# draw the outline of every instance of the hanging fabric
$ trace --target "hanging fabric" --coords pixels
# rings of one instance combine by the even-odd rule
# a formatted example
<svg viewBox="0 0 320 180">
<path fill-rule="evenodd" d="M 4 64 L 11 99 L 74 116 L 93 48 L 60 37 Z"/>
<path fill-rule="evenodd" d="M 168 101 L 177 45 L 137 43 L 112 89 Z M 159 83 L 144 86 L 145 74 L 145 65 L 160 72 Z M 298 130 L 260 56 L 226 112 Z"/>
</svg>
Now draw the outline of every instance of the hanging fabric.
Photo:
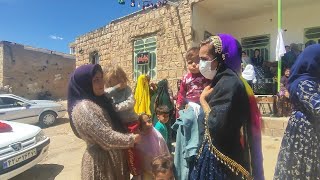
<svg viewBox="0 0 320 180">
<path fill-rule="evenodd" d="M 125 4 L 125 0 L 118 0 L 118 3 L 124 5 Z"/>
<path fill-rule="evenodd" d="M 135 0 L 131 0 L 131 7 L 135 7 Z"/>
</svg>

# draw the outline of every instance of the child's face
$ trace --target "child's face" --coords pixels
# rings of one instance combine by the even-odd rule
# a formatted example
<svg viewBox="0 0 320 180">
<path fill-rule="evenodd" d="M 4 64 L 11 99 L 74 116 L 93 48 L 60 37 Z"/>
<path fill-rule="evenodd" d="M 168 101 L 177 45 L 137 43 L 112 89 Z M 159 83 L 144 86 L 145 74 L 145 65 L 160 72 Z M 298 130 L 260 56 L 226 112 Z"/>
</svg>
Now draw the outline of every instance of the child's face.
<svg viewBox="0 0 320 180">
<path fill-rule="evenodd" d="M 145 115 L 141 115 L 143 116 L 142 119 L 141 126 L 141 130 L 143 133 L 146 132 L 153 127 L 151 118 L 149 117 L 151 116 Z"/>
<path fill-rule="evenodd" d="M 118 82 L 117 78 L 109 74 L 107 74 L 106 77 L 106 82 L 105 86 L 108 87 L 112 87 L 118 84 Z"/>
<path fill-rule="evenodd" d="M 105 85 L 108 87 L 113 87 L 119 84 L 123 84 L 122 85 L 121 87 L 125 87 L 126 85 L 126 81 L 124 79 L 117 77 L 113 75 L 111 75 L 107 76 L 108 80 L 107 81 L 109 82 Z"/>
<path fill-rule="evenodd" d="M 200 73 L 199 68 L 199 62 L 200 60 L 198 59 L 194 60 L 188 59 L 187 62 L 187 67 L 190 72 L 194 74 Z"/>
<path fill-rule="evenodd" d="M 155 180 L 173 180 L 174 179 L 173 172 L 170 170 L 168 170 L 164 173 L 159 172 L 157 175 L 156 173 Z"/>
<path fill-rule="evenodd" d="M 290 70 L 288 68 L 285 72 L 285 76 L 288 77 L 290 76 Z"/>
<path fill-rule="evenodd" d="M 158 120 L 162 122 L 164 124 L 168 122 L 169 118 L 169 114 L 158 114 L 157 116 Z"/>
</svg>

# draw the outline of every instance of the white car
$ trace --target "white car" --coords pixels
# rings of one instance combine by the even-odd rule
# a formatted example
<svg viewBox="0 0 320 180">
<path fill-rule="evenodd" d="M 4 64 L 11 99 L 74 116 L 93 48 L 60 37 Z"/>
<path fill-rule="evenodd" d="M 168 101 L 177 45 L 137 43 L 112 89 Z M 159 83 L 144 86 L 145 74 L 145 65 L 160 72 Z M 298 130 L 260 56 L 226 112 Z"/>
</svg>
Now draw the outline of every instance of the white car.
<svg viewBox="0 0 320 180">
<path fill-rule="evenodd" d="M 22 123 L 33 124 L 40 123 L 41 127 L 47 127 L 53 124 L 56 120 L 58 118 L 64 117 L 66 111 L 63 106 L 63 105 L 53 101 L 43 100 L 30 100 L 11 94 L 0 94 L 0 120 L 20 122 Z"/>
<path fill-rule="evenodd" d="M 12 131 L 8 132 L 4 132 L 0 133 L 0 179 L 5 180 L 13 177 L 29 169 L 38 163 L 47 156 L 50 140 L 39 127 L 32 125 L 6 121 L 0 121 L 1 122 L 9 124 L 12 127 Z"/>
</svg>

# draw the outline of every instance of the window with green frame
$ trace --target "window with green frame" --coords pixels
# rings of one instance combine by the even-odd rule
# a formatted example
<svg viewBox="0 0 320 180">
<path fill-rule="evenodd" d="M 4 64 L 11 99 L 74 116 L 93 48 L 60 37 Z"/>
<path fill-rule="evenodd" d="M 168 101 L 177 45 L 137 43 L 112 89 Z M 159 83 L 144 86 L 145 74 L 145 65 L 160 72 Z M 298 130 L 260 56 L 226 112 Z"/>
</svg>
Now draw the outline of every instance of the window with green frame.
<svg viewBox="0 0 320 180">
<path fill-rule="evenodd" d="M 313 27 L 311 28 L 306 28 L 304 32 L 304 36 L 305 46 L 306 47 L 313 44 L 320 44 L 320 27 Z"/>
<path fill-rule="evenodd" d="M 138 77 L 143 74 L 149 75 L 152 78 L 150 79 L 155 79 L 157 75 L 157 71 L 156 66 L 157 62 L 156 51 L 156 37 L 150 37 L 146 38 L 137 40 L 134 41 L 134 53 L 133 64 L 134 80 L 137 80 Z M 137 63 L 138 61 L 138 55 L 142 53 L 148 53 L 149 55 L 149 59 L 148 63 L 144 63 L 144 64 Z"/>
<path fill-rule="evenodd" d="M 259 48 L 261 57 L 265 60 L 269 60 L 270 54 L 270 35 L 258 35 L 260 36 L 246 37 L 245 37 L 241 39 L 241 44 L 244 52 L 245 51 L 249 57 L 254 57 L 254 50 Z"/>
</svg>

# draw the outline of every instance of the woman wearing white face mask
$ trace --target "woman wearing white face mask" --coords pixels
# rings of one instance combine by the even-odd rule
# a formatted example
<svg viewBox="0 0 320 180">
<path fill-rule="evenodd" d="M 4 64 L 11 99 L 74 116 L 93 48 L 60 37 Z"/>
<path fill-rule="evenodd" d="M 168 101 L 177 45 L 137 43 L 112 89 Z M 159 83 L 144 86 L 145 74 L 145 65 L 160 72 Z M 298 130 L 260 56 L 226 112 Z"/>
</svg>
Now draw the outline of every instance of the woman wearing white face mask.
<svg viewBox="0 0 320 180">
<path fill-rule="evenodd" d="M 243 176 L 246 179 L 252 179 L 263 180 L 264 176 L 262 163 L 260 114 L 255 101 L 252 90 L 249 85 L 241 76 L 241 46 L 235 38 L 227 34 L 221 34 L 212 37 L 201 43 L 199 53 L 200 59 L 199 68 L 202 75 L 212 81 L 210 86 L 206 87 L 202 93 L 200 98 L 200 102 L 205 114 L 203 130 L 204 138 L 201 146 L 199 150 L 199 157 L 196 165 L 191 175 L 191 179 L 242 179 Z"/>
</svg>

